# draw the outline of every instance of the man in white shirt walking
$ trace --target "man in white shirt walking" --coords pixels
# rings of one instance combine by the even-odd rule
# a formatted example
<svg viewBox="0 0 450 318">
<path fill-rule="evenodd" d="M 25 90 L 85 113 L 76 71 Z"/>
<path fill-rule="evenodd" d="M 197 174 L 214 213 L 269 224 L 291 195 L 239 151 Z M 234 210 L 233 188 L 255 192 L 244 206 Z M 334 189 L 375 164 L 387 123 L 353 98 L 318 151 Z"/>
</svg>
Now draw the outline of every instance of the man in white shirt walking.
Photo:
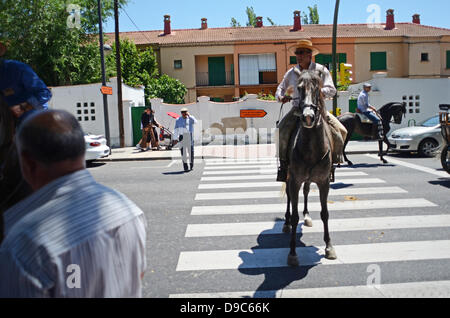
<svg viewBox="0 0 450 318">
<path fill-rule="evenodd" d="M 174 142 L 175 146 L 178 142 L 181 142 L 181 147 L 180 147 L 183 163 L 184 171 L 187 172 L 193 170 L 194 162 L 194 140 L 193 136 L 194 130 L 194 125 L 198 123 L 194 116 L 190 115 L 187 108 L 181 108 L 181 116 L 176 120 L 174 132 Z M 190 163 L 190 167 L 188 167 L 187 154 L 189 152 Z"/>
</svg>

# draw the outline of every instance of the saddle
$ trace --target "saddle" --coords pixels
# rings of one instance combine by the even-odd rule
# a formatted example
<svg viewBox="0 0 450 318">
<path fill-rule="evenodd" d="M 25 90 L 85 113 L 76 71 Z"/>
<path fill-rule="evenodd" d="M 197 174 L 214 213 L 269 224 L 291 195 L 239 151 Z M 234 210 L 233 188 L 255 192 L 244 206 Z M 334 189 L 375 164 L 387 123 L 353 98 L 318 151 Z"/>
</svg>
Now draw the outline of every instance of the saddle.
<svg viewBox="0 0 450 318">
<path fill-rule="evenodd" d="M 373 122 L 365 115 L 361 113 L 359 113 L 357 112 L 356 114 L 359 118 L 361 121 L 361 123 L 366 124 L 373 124 Z"/>
</svg>

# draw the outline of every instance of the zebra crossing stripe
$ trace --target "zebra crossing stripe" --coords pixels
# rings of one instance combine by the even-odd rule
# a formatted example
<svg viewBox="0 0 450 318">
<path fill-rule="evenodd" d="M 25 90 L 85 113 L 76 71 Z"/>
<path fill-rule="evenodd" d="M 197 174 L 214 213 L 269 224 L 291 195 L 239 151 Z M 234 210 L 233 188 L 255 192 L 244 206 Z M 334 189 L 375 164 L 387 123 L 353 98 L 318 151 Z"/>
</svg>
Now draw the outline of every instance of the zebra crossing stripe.
<svg viewBox="0 0 450 318">
<path fill-rule="evenodd" d="M 269 160 L 258 160 L 238 161 L 230 161 L 214 162 L 210 162 L 206 161 L 205 164 L 208 166 L 212 166 L 231 165 L 249 165 L 262 164 L 260 165 L 267 164 L 275 164 L 277 163 L 277 159 L 273 159 Z"/>
<path fill-rule="evenodd" d="M 204 170 L 203 175 L 243 175 L 252 174 L 250 175 L 259 174 L 272 174 L 277 173 L 277 167 L 273 167 L 269 169 L 265 168 L 249 170 L 228 170 L 222 171 L 224 170 L 214 171 L 205 171 Z"/>
<path fill-rule="evenodd" d="M 203 169 L 208 170 L 223 170 L 242 169 L 253 169 L 257 168 L 270 169 L 277 169 L 277 166 L 271 163 L 270 164 L 262 165 L 261 164 L 255 165 L 247 165 L 227 166 L 207 166 Z"/>
<path fill-rule="evenodd" d="M 200 184 L 198 189 L 221 189 L 244 188 L 258 188 L 275 187 L 280 188 L 282 183 L 273 181 L 275 182 L 259 182 L 237 183 L 231 183 L 209 184 Z M 340 184 L 376 184 L 387 183 L 383 180 L 378 178 L 367 178 L 363 179 L 345 179 L 339 180 L 333 184 L 335 185 Z"/>
<path fill-rule="evenodd" d="M 335 232 L 364 231 L 398 229 L 450 227 L 450 215 L 416 215 L 412 216 L 375 217 L 367 218 L 339 219 L 329 219 L 329 225 L 330 231 Z M 276 222 L 259 222 L 237 223 L 201 224 L 189 224 L 187 227 L 185 237 L 207 237 L 230 236 L 261 235 L 272 235 L 281 234 L 283 229 L 284 221 Z M 315 227 L 302 227 L 302 222 L 298 225 L 297 233 L 323 233 L 323 227 L 319 218 Z"/>
<path fill-rule="evenodd" d="M 230 176 L 208 177 L 202 177 L 200 181 L 202 182 L 213 181 L 242 181 L 259 180 L 270 179 L 275 180 L 276 178 L 276 174 L 270 174 L 266 175 L 246 175 Z M 335 178 L 346 177 L 367 176 L 367 174 L 363 172 L 336 172 L 335 176 L 337 177 Z"/>
<path fill-rule="evenodd" d="M 286 289 L 267 291 L 248 291 L 236 292 L 196 293 L 174 294 L 169 295 L 170 298 L 184 298 L 188 299 L 193 298 L 448 298 L 450 294 L 450 280 L 445 281 L 436 281 L 414 282 L 389 284 L 331 287 L 292 289 Z"/>
<path fill-rule="evenodd" d="M 374 200 L 339 201 L 333 201 L 328 203 L 328 209 L 331 211 L 367 210 L 380 209 L 394 209 L 405 208 L 409 209 L 414 208 L 436 207 L 437 205 L 423 198 L 409 198 L 407 199 L 396 199 Z M 250 214 L 285 213 L 286 209 L 286 203 L 281 203 L 277 204 L 261 204 L 239 205 L 200 206 L 194 206 L 191 211 L 191 215 L 225 215 Z M 312 212 L 321 211 L 320 202 L 309 202 L 308 207 L 309 211 Z"/>
<path fill-rule="evenodd" d="M 226 200 L 249 199 L 256 199 L 277 198 L 281 197 L 280 191 L 261 191 L 257 192 L 232 192 L 210 193 L 197 193 L 194 199 L 198 201 L 203 200 Z M 399 187 L 380 187 L 358 188 L 353 188 L 349 188 L 337 189 L 330 189 L 329 196 L 352 195 L 386 194 L 407 193 L 407 191 Z M 311 189 L 309 196 L 312 197 L 319 196 L 319 191 L 316 189 Z"/>
<path fill-rule="evenodd" d="M 268 157 L 264 158 L 263 157 L 259 158 L 239 158 L 233 159 L 229 158 L 209 159 L 204 159 L 205 164 L 213 164 L 242 163 L 254 161 L 255 162 L 265 162 L 270 161 L 277 162 L 278 160 L 277 158 L 273 157 Z"/>
<path fill-rule="evenodd" d="M 373 263 L 404 261 L 433 260 L 438 259 L 450 259 L 450 240 L 436 240 L 432 241 L 396 242 L 346 245 L 334 246 L 339 259 L 333 260 L 324 259 L 324 247 L 317 247 L 313 246 L 305 247 L 298 247 L 297 252 L 300 266 L 331 265 L 350 264 Z M 234 269 L 287 267 L 287 257 L 289 253 L 289 248 L 272 248 L 270 249 L 230 250 L 181 252 L 179 258 L 176 271 L 222 270 Z"/>
</svg>

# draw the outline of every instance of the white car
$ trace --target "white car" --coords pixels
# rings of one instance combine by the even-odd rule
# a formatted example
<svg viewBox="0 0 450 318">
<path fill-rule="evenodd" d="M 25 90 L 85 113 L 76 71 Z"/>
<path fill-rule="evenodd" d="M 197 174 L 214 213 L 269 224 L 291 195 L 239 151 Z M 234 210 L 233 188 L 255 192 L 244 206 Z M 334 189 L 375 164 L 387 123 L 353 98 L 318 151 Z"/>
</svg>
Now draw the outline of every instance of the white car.
<svg viewBox="0 0 450 318">
<path fill-rule="evenodd" d="M 418 152 L 420 156 L 427 157 L 432 157 L 436 155 L 438 150 L 443 144 L 443 138 L 441 134 L 441 129 L 439 120 L 439 116 L 434 116 L 422 122 L 417 126 L 398 129 L 392 132 L 388 137 L 389 142 L 394 145 L 393 151 L 400 152 Z"/>
<path fill-rule="evenodd" d="M 85 160 L 88 161 L 93 161 L 97 159 L 107 157 L 110 153 L 110 149 L 107 145 L 107 143 L 105 137 L 101 135 L 97 135 L 87 134 L 83 137 L 85 138 L 86 151 L 85 156 Z"/>
</svg>

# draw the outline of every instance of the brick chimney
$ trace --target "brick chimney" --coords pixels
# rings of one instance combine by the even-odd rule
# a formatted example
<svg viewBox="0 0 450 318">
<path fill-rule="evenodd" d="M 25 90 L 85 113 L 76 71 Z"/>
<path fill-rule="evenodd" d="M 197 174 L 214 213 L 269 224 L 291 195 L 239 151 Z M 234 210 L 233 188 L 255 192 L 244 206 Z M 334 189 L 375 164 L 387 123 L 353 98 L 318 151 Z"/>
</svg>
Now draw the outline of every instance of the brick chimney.
<svg viewBox="0 0 450 318">
<path fill-rule="evenodd" d="M 171 26 L 170 15 L 164 15 L 164 35 L 168 35 L 171 34 Z"/>
<path fill-rule="evenodd" d="M 256 27 L 261 28 L 259 27 L 263 27 L 263 18 L 259 16 L 257 17 L 256 18 Z"/>
<path fill-rule="evenodd" d="M 295 12 L 294 10 L 294 20 L 293 31 L 298 31 L 302 29 L 301 22 L 300 11 L 296 10 Z"/>
<path fill-rule="evenodd" d="M 413 17 L 413 21 L 411 21 L 415 24 L 421 24 L 420 17 L 420 15 L 418 14 L 414 14 Z"/>
<path fill-rule="evenodd" d="M 202 18 L 201 21 L 201 29 L 207 29 L 208 27 L 207 22 L 207 18 Z"/>
<path fill-rule="evenodd" d="M 389 9 L 388 11 L 387 9 L 386 25 L 385 30 L 391 30 L 395 29 L 395 22 L 394 15 L 394 11 L 393 9 Z"/>
</svg>

